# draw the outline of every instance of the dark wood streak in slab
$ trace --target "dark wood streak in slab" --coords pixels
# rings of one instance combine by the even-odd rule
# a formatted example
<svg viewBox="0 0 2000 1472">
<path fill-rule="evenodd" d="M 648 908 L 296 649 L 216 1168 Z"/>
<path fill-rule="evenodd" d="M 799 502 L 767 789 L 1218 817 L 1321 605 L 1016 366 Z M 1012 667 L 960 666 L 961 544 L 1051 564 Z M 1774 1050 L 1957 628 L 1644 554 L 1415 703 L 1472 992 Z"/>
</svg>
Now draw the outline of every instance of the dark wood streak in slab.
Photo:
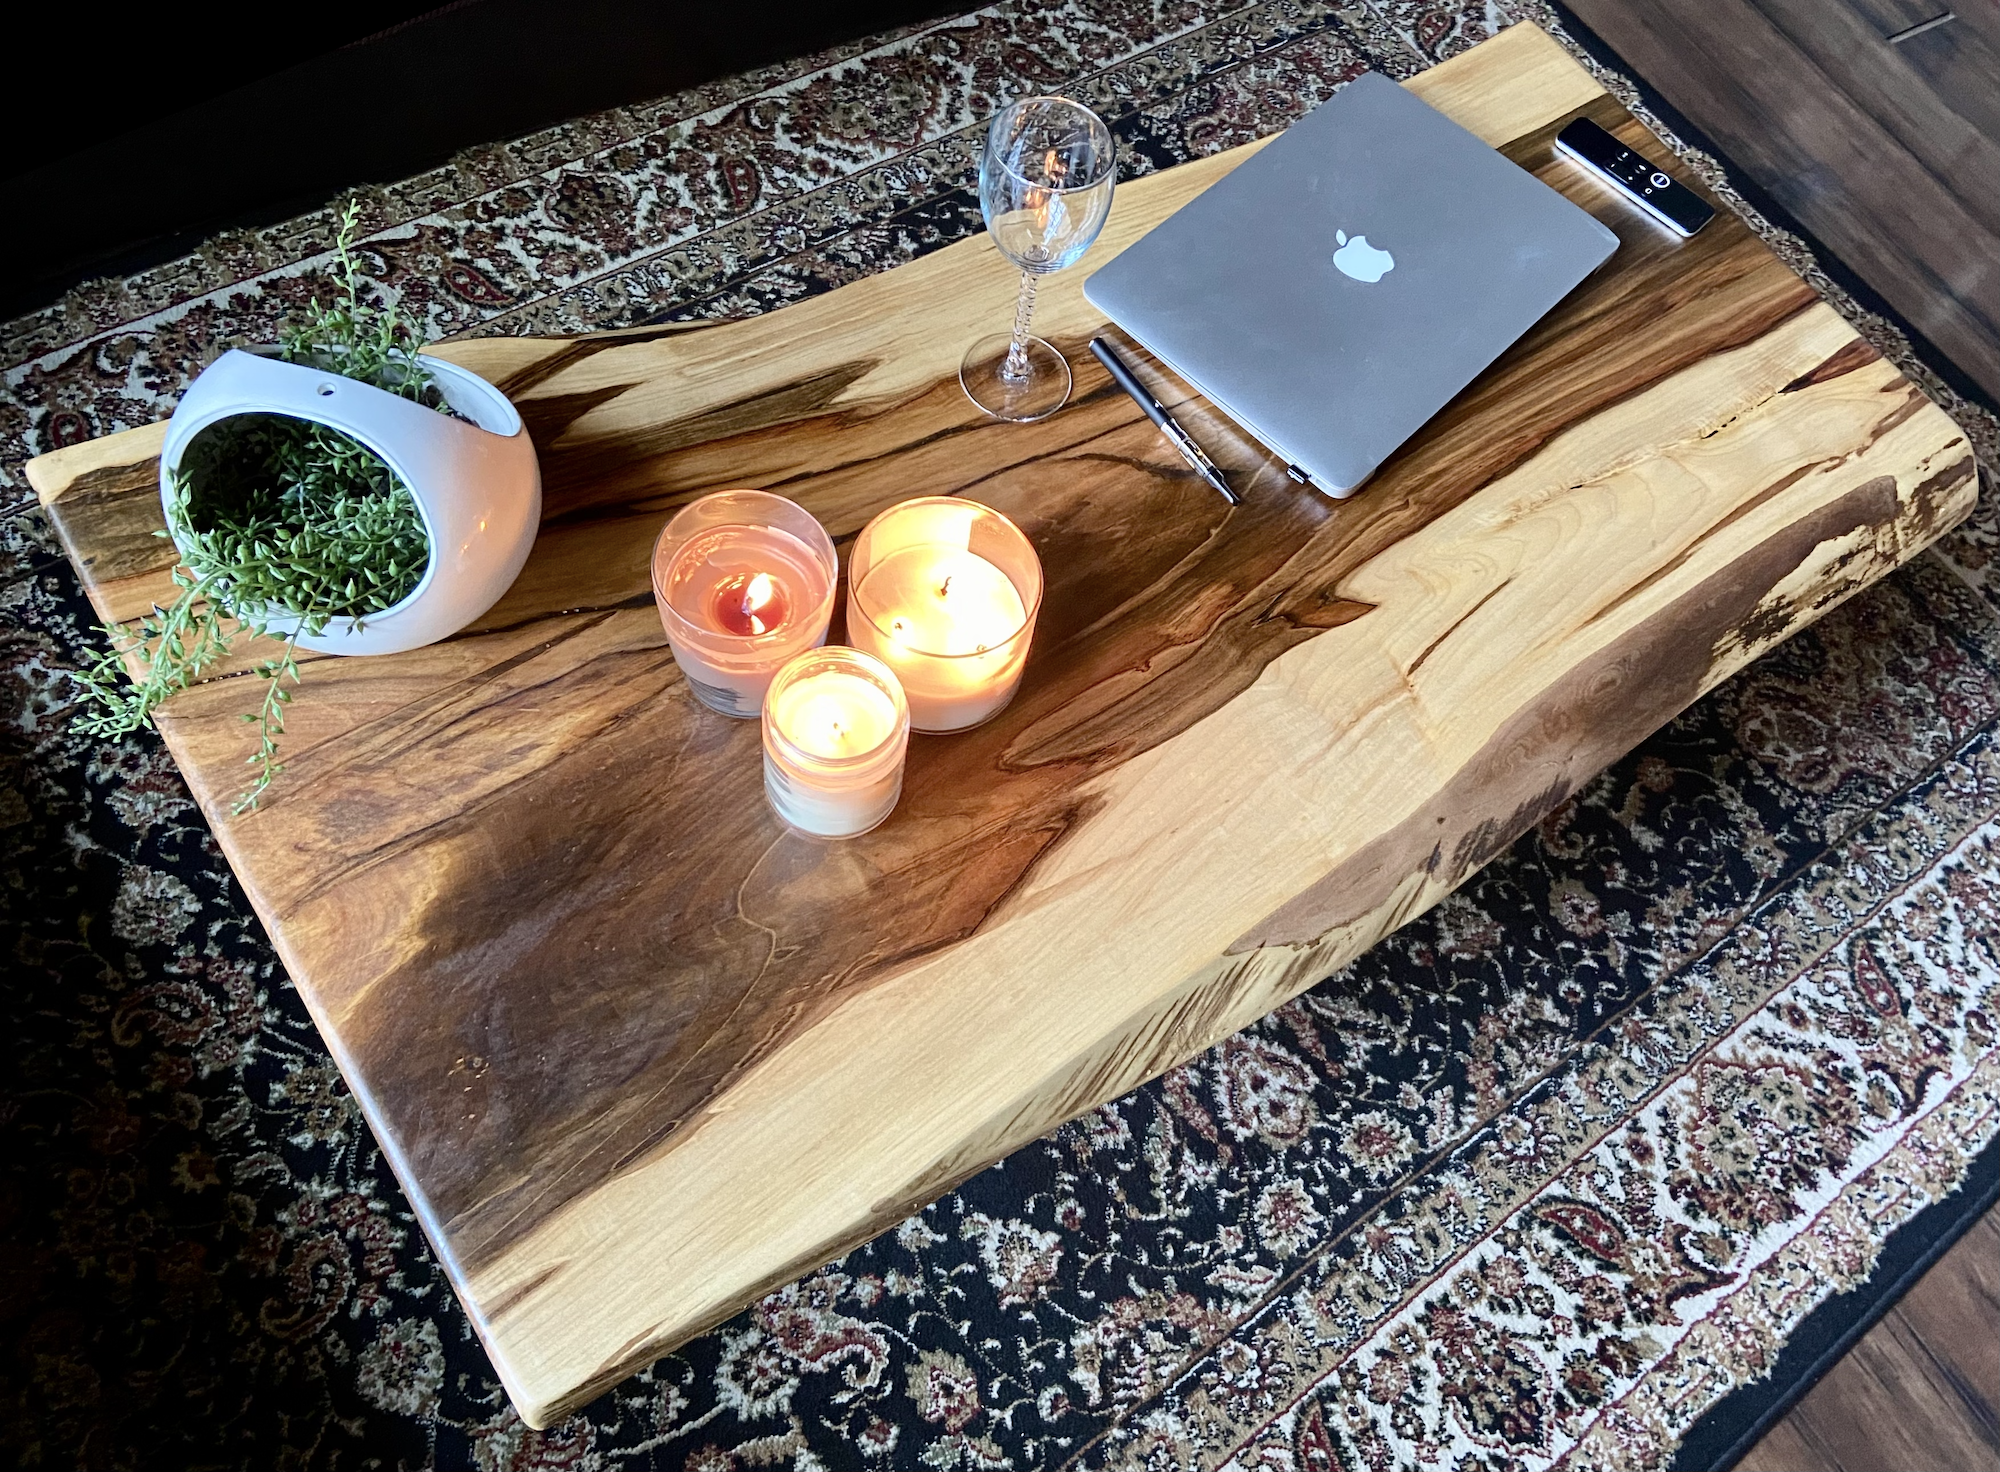
<svg viewBox="0 0 2000 1472">
<path fill-rule="evenodd" d="M 874 366 L 863 360 L 840 364 L 774 387 L 753 399 L 658 424 L 643 432 L 614 438 L 570 438 L 565 431 L 591 409 L 616 400 L 619 390 L 598 390 L 562 400 L 563 418 L 541 424 L 541 406 L 549 400 L 527 399 L 523 414 L 534 413 L 538 445 L 546 445 L 541 454 L 545 494 L 553 505 L 544 522 L 557 524 L 587 512 L 649 496 L 663 464 L 676 451 L 736 438 L 749 432 L 815 419 Z"/>
<path fill-rule="evenodd" d="M 495 386 L 512 398 L 519 399 L 558 374 L 610 348 L 657 341 L 691 332 L 707 330 L 723 325 L 723 320 L 717 319 L 682 323 L 657 324 L 586 334 L 580 337 L 554 340 L 558 345 L 529 363 L 510 372 L 495 375 Z"/>
<path fill-rule="evenodd" d="M 1857 339 L 1805 374 L 1785 385 L 1781 392 L 1793 393 L 1853 371 L 1879 359 L 1881 353 L 1865 339 Z"/>
</svg>

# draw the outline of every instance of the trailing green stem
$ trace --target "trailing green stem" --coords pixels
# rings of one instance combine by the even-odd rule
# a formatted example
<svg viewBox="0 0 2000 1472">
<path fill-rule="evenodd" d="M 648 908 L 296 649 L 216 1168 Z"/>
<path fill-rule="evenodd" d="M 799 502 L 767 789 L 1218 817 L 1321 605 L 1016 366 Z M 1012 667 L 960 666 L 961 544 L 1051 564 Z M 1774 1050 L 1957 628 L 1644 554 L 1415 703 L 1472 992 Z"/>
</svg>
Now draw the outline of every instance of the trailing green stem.
<svg viewBox="0 0 2000 1472">
<path fill-rule="evenodd" d="M 277 738 L 283 733 L 286 709 L 293 692 L 285 687 L 284 680 L 288 677 L 295 688 L 300 677 L 295 657 L 295 636 L 287 639 L 281 655 L 258 666 L 258 673 L 265 681 L 265 693 L 258 714 L 245 714 L 241 719 L 260 724 L 260 742 L 258 751 L 246 761 L 259 769 L 253 787 L 239 797 L 231 811 L 238 816 L 256 807 L 263 792 L 270 782 L 283 771 L 283 764 L 277 760 Z"/>
<path fill-rule="evenodd" d="M 280 654 L 255 666 L 264 691 L 258 710 L 243 717 L 259 727 L 259 749 L 247 760 L 257 774 L 234 808 L 248 812 L 283 768 L 276 755 L 288 705 L 299 680 L 295 641 L 320 634 L 335 617 L 361 621 L 406 599 L 420 584 L 430 558 L 428 534 L 410 490 L 372 450 L 324 425 L 278 415 L 250 414 L 227 419 L 196 436 L 165 490 L 166 519 L 182 563 L 172 574 L 180 592 L 174 603 L 131 625 L 106 625 L 109 647 L 76 677 L 82 699 L 76 728 L 105 738 L 127 734 L 150 720 L 161 703 L 189 687 L 226 654 L 238 633 L 264 638 L 272 624 L 289 628 Z M 330 307 L 315 299 L 304 321 L 284 332 L 278 356 L 365 382 L 447 414 L 451 412 L 416 353 L 422 339 L 418 324 L 402 309 L 372 307 L 360 295 L 365 281 L 352 248 L 359 208 L 351 203 L 342 215 L 336 243 L 338 293 Z"/>
</svg>

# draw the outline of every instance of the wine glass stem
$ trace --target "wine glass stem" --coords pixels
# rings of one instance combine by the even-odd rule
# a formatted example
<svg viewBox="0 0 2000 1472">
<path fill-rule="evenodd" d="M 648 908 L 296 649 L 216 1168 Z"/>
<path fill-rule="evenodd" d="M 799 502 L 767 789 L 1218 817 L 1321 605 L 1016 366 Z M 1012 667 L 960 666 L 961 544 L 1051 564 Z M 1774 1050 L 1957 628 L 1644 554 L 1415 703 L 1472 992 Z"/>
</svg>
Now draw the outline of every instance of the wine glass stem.
<svg viewBox="0 0 2000 1472">
<path fill-rule="evenodd" d="M 1033 272 L 1023 271 L 1017 301 L 1017 307 L 1010 346 L 1001 370 L 1001 377 L 1010 382 L 1021 382 L 1029 376 L 1030 369 L 1026 346 L 1035 300 L 1037 277 Z"/>
</svg>

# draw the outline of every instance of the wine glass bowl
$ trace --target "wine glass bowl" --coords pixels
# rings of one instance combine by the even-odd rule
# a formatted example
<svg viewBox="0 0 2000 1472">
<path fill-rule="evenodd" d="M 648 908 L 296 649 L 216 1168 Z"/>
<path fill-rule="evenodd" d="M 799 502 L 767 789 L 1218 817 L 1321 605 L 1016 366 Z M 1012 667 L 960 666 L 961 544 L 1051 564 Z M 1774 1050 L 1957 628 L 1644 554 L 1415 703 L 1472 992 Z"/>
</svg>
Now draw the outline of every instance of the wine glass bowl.
<svg viewBox="0 0 2000 1472">
<path fill-rule="evenodd" d="M 1096 239 L 1110 211 L 1115 181 L 1115 145 L 1106 123 L 1088 108 L 1062 97 L 1031 97 L 1011 104 L 993 118 L 982 153 L 979 176 L 982 213 L 996 248 L 1022 272 L 1013 333 L 984 337 L 970 348 L 960 368 L 960 381 L 974 404 L 995 417 L 1020 423 L 1048 417 L 1066 401 L 1071 387 L 1070 369 L 1059 350 L 1028 332 L 1038 277 L 1073 265 Z"/>
</svg>

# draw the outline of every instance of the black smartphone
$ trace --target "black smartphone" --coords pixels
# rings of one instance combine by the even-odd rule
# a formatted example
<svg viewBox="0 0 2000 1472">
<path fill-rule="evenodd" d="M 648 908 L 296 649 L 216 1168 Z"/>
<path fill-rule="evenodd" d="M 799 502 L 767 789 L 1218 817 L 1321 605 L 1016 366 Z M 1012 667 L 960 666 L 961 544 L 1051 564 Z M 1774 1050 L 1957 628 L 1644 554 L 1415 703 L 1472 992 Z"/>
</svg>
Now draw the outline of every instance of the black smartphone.
<svg viewBox="0 0 2000 1472">
<path fill-rule="evenodd" d="M 1556 139 L 1556 150 L 1579 163 L 1667 227 L 1684 236 L 1692 236 L 1712 219 L 1716 211 L 1688 188 L 1670 177 L 1665 171 L 1619 141 L 1615 136 L 1591 120 L 1579 118 L 1563 128 Z"/>
</svg>

